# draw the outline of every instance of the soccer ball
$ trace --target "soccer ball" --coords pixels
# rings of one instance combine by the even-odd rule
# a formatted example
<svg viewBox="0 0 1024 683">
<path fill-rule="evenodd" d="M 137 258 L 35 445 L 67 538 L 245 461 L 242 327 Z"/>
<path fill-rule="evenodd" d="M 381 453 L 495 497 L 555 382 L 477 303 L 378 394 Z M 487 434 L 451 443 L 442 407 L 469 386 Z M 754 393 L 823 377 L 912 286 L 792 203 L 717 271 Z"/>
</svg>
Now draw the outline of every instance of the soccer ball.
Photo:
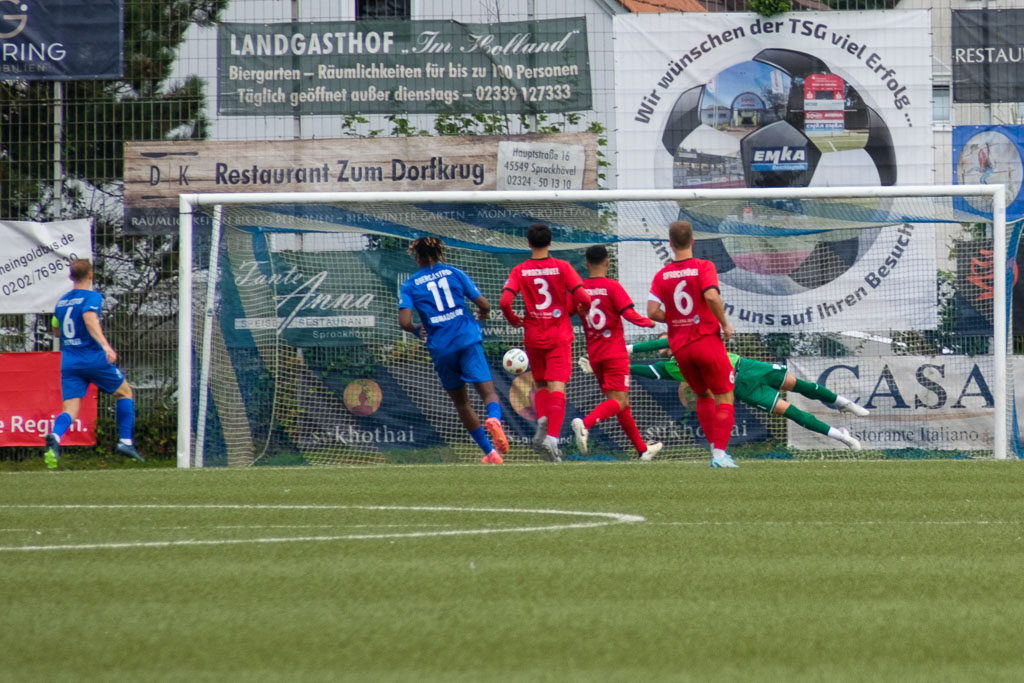
<svg viewBox="0 0 1024 683">
<path fill-rule="evenodd" d="M 505 371 L 511 375 L 516 376 L 521 374 L 527 371 L 529 367 L 529 362 L 527 354 L 521 349 L 517 348 L 512 348 L 505 353 L 502 364 Z"/>
</svg>

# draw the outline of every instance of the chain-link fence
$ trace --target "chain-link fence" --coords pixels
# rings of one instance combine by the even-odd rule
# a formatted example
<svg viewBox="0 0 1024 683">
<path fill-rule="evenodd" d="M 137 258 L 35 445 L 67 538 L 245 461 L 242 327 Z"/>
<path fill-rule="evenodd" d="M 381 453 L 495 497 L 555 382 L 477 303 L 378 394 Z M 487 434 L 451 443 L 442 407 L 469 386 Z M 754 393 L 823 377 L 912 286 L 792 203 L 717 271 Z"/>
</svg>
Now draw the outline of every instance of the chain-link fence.
<svg viewBox="0 0 1024 683">
<path fill-rule="evenodd" d="M 177 298 L 177 237 L 169 231 L 126 230 L 123 214 L 126 141 L 215 140 L 251 141 L 428 134 L 481 134 L 592 130 L 602 134 L 602 185 L 615 188 L 615 94 L 612 16 L 633 11 L 676 11 L 680 9 L 731 12 L 764 6 L 765 2 L 672 0 L 333 0 L 181 0 L 124 0 L 124 78 L 116 80 L 9 80 L 0 84 L 0 218 L 15 220 L 93 219 L 97 289 L 107 295 L 103 324 L 137 393 L 140 428 L 158 415 L 153 431 L 164 435 L 163 451 L 173 453 Z M 443 116 L 405 113 L 283 116 L 219 116 L 217 98 L 219 22 L 262 23 L 360 20 L 451 20 L 474 25 L 568 17 L 586 17 L 592 108 L 580 112 L 529 115 L 473 114 Z M 892 9 L 931 9 L 933 42 L 935 181 L 948 182 L 951 163 L 951 128 L 953 124 L 1016 123 L 1024 110 L 1019 104 L 954 105 L 950 96 L 950 9 L 1011 7 L 1014 3 L 863 0 L 793 0 L 793 11 L 862 11 Z M 11 352 L 53 349 L 48 312 L 27 315 L 0 315 L 0 351 Z M 112 418 L 113 403 L 100 401 L 101 420 Z M 21 450 L 7 450 L 0 457 L 25 457 Z"/>
</svg>

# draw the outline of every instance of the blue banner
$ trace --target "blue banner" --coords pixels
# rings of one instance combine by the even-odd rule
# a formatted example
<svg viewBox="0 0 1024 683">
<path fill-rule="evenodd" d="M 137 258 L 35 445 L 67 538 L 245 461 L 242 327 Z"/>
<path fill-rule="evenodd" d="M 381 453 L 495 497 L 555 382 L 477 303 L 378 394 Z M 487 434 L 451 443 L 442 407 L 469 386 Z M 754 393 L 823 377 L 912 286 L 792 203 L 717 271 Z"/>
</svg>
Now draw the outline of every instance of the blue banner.
<svg viewBox="0 0 1024 683">
<path fill-rule="evenodd" d="M 121 78 L 124 72 L 123 0 L 49 0 L 45 2 L 21 3 L 11 0 L 0 0 L 3 5 L 0 20 L 0 80 L 68 80 Z"/>
<path fill-rule="evenodd" d="M 1006 187 L 1006 221 L 1011 222 L 1024 218 L 1024 197 L 1021 192 L 1024 164 L 1022 152 L 1024 148 L 1024 125 L 978 125 L 974 126 L 957 126 L 953 128 L 953 184 L 990 184 L 1003 183 Z M 971 198 L 954 198 L 954 207 L 963 211 L 990 218 L 992 213 L 987 201 Z"/>
</svg>

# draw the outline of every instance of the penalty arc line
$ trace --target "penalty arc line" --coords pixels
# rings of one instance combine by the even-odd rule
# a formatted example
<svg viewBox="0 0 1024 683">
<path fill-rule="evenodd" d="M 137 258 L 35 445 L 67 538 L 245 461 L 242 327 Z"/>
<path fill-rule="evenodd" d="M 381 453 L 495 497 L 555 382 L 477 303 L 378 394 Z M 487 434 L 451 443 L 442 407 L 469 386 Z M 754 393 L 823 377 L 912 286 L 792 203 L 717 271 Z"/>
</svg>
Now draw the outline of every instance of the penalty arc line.
<svg viewBox="0 0 1024 683">
<path fill-rule="evenodd" d="M 96 505 L 90 504 L 40 505 L 0 505 L 0 509 L 243 509 L 270 510 L 342 510 L 448 512 L 551 515 L 597 518 L 601 521 L 594 521 L 537 526 L 443 530 L 393 533 L 328 535 L 296 537 L 275 537 L 244 539 L 187 539 L 167 541 L 150 541 L 18 546 L 0 546 L 0 552 L 17 552 L 69 550 L 156 548 L 309 542 L 332 542 L 336 541 L 444 537 L 584 529 L 621 524 L 631 524 L 647 521 L 643 516 L 620 513 L 592 512 L 543 509 L 494 508 L 442 506 L 297 505 L 221 504 L 199 505 L 151 504 L 132 505 L 128 504 Z"/>
</svg>

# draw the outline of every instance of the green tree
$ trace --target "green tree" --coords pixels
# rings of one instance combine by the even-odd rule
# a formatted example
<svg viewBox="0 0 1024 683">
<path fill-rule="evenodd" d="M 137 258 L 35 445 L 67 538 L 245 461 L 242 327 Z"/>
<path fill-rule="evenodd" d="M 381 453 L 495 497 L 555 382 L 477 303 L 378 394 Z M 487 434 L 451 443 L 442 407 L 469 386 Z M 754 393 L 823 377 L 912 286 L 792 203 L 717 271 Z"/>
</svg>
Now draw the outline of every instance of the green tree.
<svg viewBox="0 0 1024 683">
<path fill-rule="evenodd" d="M 63 104 L 63 162 L 65 215 L 83 215 L 83 202 L 93 207 L 95 202 L 82 196 L 94 191 L 111 192 L 110 185 L 123 178 L 123 145 L 126 140 L 153 140 L 171 137 L 205 138 L 207 123 L 203 113 L 204 85 L 199 78 L 190 78 L 182 83 L 167 83 L 177 51 L 190 24 L 210 25 L 217 20 L 229 0 L 125 0 L 125 76 L 115 81 L 67 81 Z M 32 219 L 54 214 L 53 178 L 54 172 L 54 106 L 52 81 L 9 81 L 0 83 L 0 208 L 0 217 L 11 219 Z"/>
<path fill-rule="evenodd" d="M 55 218 L 93 218 L 93 242 L 97 287 L 107 295 L 103 329 L 119 353 L 119 363 L 137 387 L 140 382 L 151 390 L 136 395 L 141 407 L 136 431 L 145 432 L 148 420 L 168 413 L 175 386 L 175 324 L 177 312 L 177 237 L 124 235 L 122 210 L 125 142 L 137 140 L 204 139 L 208 136 L 204 82 L 197 76 L 174 82 L 169 81 L 177 52 L 190 25 L 211 26 L 219 19 L 229 0 L 124 0 L 124 76 L 120 79 L 64 82 L 62 138 L 56 142 L 54 83 L 47 81 L 11 81 L 0 83 L 0 218 L 15 220 L 45 220 Z M 38 316 L 34 340 L 38 348 L 49 349 L 49 316 Z M 61 184 L 54 183 L 54 142 L 61 143 Z M 105 398 L 100 403 L 100 420 L 112 415 L 113 403 Z M 3 323 L 21 329 L 18 319 Z"/>
</svg>

